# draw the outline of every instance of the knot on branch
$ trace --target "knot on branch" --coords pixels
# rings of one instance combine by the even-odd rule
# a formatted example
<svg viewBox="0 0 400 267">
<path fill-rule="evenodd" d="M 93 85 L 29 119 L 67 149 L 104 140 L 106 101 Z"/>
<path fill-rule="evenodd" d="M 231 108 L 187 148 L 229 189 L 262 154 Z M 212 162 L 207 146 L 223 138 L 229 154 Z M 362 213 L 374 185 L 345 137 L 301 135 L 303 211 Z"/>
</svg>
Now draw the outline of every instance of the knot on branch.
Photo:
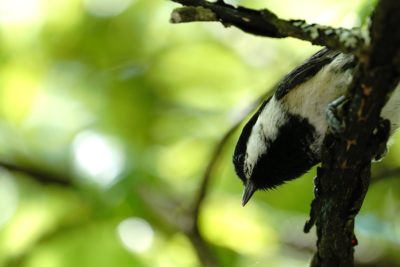
<svg viewBox="0 0 400 267">
<path fill-rule="evenodd" d="M 173 10 L 170 20 L 171 23 L 182 23 L 196 21 L 218 21 L 217 17 L 215 13 L 209 9 L 199 6 L 197 7 L 183 7 Z"/>
</svg>

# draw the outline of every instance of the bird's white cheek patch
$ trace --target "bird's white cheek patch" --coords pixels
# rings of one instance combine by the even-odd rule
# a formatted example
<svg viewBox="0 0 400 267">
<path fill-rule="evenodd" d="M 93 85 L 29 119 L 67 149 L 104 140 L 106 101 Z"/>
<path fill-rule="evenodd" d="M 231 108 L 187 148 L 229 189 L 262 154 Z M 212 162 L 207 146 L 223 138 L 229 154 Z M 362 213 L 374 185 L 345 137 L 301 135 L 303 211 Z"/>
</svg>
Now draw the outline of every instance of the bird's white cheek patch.
<svg viewBox="0 0 400 267">
<path fill-rule="evenodd" d="M 260 155 L 264 154 L 267 148 L 267 144 L 265 143 L 265 139 L 261 125 L 257 122 L 253 127 L 250 137 L 247 144 L 246 158 L 245 159 L 244 168 L 247 180 L 248 179 L 249 179 L 253 170 L 254 166 L 258 159 Z"/>
<path fill-rule="evenodd" d="M 276 139 L 280 127 L 284 122 L 286 118 L 285 113 L 280 104 L 273 96 L 260 114 L 257 121 L 253 127 L 249 138 L 247 143 L 247 147 L 244 168 L 247 179 L 251 177 L 254 167 L 260 156 L 266 152 L 268 148 L 269 143 L 274 141 Z"/>
</svg>

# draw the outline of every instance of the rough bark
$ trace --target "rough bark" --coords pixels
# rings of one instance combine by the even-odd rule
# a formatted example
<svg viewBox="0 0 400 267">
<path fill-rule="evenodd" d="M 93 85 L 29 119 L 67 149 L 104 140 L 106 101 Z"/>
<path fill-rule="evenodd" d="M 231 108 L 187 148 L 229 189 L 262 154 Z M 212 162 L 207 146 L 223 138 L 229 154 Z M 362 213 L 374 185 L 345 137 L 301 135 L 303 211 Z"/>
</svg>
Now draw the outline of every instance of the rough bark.
<svg viewBox="0 0 400 267">
<path fill-rule="evenodd" d="M 370 177 L 371 157 L 381 145 L 382 140 L 378 134 L 373 134 L 374 129 L 379 128 L 380 112 L 393 89 L 399 81 L 400 59 L 400 31 L 398 25 L 400 25 L 400 1 L 394 0 L 381 0 L 378 4 L 372 17 L 371 38 L 371 44 L 362 58 L 352 86 L 349 90 L 347 98 L 351 100 L 341 111 L 345 125 L 345 131 L 338 137 L 330 133 L 325 139 L 325 143 L 322 155 L 322 163 L 318 179 L 319 196 L 322 207 L 317 219 L 317 252 L 313 260 L 312 266 L 353 266 L 353 247 L 355 240 L 353 232 L 354 222 L 350 217 L 356 215 L 361 207 L 363 199 L 368 188 Z"/>
<path fill-rule="evenodd" d="M 303 40 L 308 41 L 313 44 L 320 45 L 345 52 L 350 52 L 358 55 L 362 55 L 366 46 L 369 42 L 368 32 L 364 31 L 359 28 L 348 29 L 344 28 L 336 28 L 328 26 L 316 24 L 309 24 L 304 20 L 285 20 L 280 18 L 268 9 L 254 10 L 239 6 L 237 8 L 222 1 L 210 2 L 203 0 L 171 0 L 186 6 L 177 8 L 171 13 L 171 23 L 182 23 L 198 21 L 219 21 L 225 26 L 233 26 L 251 34 L 274 38 L 279 38 L 292 37 Z"/>
</svg>

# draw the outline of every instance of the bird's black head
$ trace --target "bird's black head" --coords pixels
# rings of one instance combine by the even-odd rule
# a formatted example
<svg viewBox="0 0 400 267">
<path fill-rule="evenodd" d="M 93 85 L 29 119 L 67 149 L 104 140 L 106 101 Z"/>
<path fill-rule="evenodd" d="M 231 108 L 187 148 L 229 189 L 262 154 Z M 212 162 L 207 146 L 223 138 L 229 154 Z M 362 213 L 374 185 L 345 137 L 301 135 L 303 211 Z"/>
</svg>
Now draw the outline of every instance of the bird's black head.
<svg viewBox="0 0 400 267">
<path fill-rule="evenodd" d="M 297 178 L 306 172 L 314 165 L 319 162 L 319 153 L 318 143 L 315 129 L 307 120 L 296 115 L 286 113 L 281 110 L 277 111 L 273 99 L 265 102 L 245 126 L 241 134 L 235 149 L 233 160 L 236 172 L 245 185 L 245 192 L 243 198 L 243 205 L 246 204 L 256 190 L 265 190 L 274 188 L 290 180 Z M 265 127 L 271 127 L 274 129 L 268 129 Z"/>
</svg>

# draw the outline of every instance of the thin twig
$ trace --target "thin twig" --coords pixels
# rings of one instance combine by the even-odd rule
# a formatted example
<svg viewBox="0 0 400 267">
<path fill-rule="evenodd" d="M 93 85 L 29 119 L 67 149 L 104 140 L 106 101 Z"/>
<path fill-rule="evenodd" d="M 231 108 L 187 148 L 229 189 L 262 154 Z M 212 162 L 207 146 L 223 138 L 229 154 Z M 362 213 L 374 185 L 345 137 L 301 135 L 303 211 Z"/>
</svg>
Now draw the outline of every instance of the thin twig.
<svg viewBox="0 0 400 267">
<path fill-rule="evenodd" d="M 241 112 L 240 116 L 230 129 L 226 132 L 220 140 L 215 147 L 214 151 L 203 175 L 199 189 L 198 194 L 193 204 L 192 212 L 195 224 L 197 225 L 201 206 L 208 192 L 209 187 L 211 180 L 212 175 L 218 165 L 218 161 L 226 144 L 232 136 L 242 123 L 244 119 L 248 117 L 260 103 L 270 96 L 273 92 L 273 90 L 269 90 L 264 94 L 262 95 L 254 101 L 242 112 Z M 272 87 L 275 88 L 276 86 Z"/>
<path fill-rule="evenodd" d="M 374 183 L 379 182 L 383 180 L 388 180 L 386 179 L 398 177 L 400 176 L 400 167 L 393 167 L 395 168 L 390 168 L 377 171 L 371 178 L 371 183 Z"/>
<path fill-rule="evenodd" d="M 269 90 L 248 106 L 245 110 L 233 125 L 223 136 L 217 144 L 208 163 L 201 181 L 197 196 L 193 203 L 190 215 L 192 224 L 189 230 L 188 235 L 194 246 L 201 261 L 208 266 L 219 266 L 208 244 L 201 235 L 199 227 L 199 217 L 202 205 L 209 191 L 211 181 L 213 176 L 212 176 L 217 166 L 222 153 L 225 146 L 231 137 L 239 127 L 243 121 L 254 109 L 256 107 L 271 94 L 272 90 Z"/>
<path fill-rule="evenodd" d="M 45 184 L 52 184 L 62 186 L 72 186 L 72 180 L 70 177 L 64 176 L 49 172 L 48 170 L 44 170 L 37 168 L 24 166 L 15 164 L 16 163 L 5 162 L 1 162 L 0 160 L 0 167 L 12 172 L 16 172 L 28 175 L 29 176 L 40 183 Z"/>
</svg>

